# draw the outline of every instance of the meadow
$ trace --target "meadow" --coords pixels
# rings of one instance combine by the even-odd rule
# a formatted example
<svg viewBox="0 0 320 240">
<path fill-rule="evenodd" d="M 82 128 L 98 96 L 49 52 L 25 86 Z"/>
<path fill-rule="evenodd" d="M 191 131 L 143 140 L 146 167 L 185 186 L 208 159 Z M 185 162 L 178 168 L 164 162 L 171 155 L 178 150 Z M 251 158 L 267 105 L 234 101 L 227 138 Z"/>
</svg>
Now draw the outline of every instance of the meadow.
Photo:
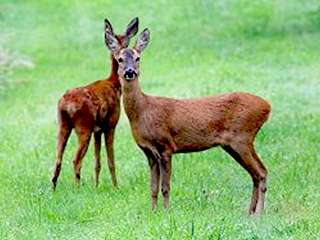
<svg viewBox="0 0 320 240">
<path fill-rule="evenodd" d="M 102 0 L 92 1 L 2 0 L 0 4 L 0 239 L 320 239 L 320 151 L 320 2 L 316 0 L 298 1 L 267 0 L 169 1 L 152 1 Z M 102 162 L 101 180 L 98 189 L 93 188 L 93 148 L 92 143 L 83 162 L 80 188 L 74 183 L 72 160 L 77 143 L 75 134 L 72 135 L 66 150 L 57 189 L 54 193 L 50 184 L 52 168 L 55 160 L 57 127 L 56 111 L 57 101 L 66 90 L 108 77 L 110 70 L 110 57 L 103 38 L 103 24 L 105 17 L 110 20 L 116 33 L 122 33 L 129 21 L 137 16 L 140 20 L 140 31 L 147 27 L 151 30 L 151 42 L 141 57 L 140 81 L 142 89 L 148 94 L 179 98 L 200 97 L 235 91 L 251 92 L 269 101 L 272 107 L 270 118 L 260 131 L 255 142 L 257 152 L 268 171 L 265 211 L 262 216 L 248 217 L 248 207 L 251 197 L 252 180 L 245 170 L 220 148 L 189 154 L 181 154 L 173 156 L 173 170 L 170 208 L 167 212 L 162 209 L 162 197 L 159 198 L 157 211 L 153 213 L 150 208 L 149 171 L 147 160 L 132 138 L 129 123 L 123 111 L 117 128 L 115 142 L 116 171 L 119 184 L 119 189 L 113 189 L 106 161 Z M 107 158 L 102 150 L 102 160 Z"/>
</svg>

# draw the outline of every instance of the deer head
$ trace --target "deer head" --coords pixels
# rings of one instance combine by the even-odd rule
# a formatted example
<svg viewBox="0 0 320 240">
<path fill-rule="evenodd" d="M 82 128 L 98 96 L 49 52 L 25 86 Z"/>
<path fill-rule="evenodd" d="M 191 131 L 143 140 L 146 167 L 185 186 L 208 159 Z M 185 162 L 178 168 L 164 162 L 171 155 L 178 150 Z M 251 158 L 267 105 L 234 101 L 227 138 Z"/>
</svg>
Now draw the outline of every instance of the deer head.
<svg viewBox="0 0 320 240">
<path fill-rule="evenodd" d="M 117 38 L 110 32 L 106 31 L 106 42 L 107 46 L 111 53 L 117 61 L 119 65 L 118 72 L 119 78 L 127 81 L 131 81 L 136 79 L 139 75 L 139 67 L 140 55 L 147 45 L 148 45 L 150 32 L 146 28 L 140 35 L 135 44 L 134 48 L 121 48 L 121 44 Z"/>
</svg>

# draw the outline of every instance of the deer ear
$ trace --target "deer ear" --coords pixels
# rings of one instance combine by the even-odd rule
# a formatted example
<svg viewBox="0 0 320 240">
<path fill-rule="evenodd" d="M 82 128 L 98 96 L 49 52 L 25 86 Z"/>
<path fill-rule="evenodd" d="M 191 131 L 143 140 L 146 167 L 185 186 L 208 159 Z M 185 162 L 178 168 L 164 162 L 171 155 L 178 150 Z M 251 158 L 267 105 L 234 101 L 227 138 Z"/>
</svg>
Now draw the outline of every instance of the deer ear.
<svg viewBox="0 0 320 240">
<path fill-rule="evenodd" d="M 105 30 L 104 28 L 105 32 L 111 32 L 109 33 L 114 34 L 113 31 L 112 27 L 109 21 L 107 20 L 109 19 L 105 19 Z"/>
<path fill-rule="evenodd" d="M 140 35 L 136 42 L 135 46 L 134 47 L 135 50 L 140 53 L 145 49 L 148 44 L 149 40 L 150 33 L 148 29 L 145 29 Z"/>
<path fill-rule="evenodd" d="M 137 16 L 136 18 L 135 18 L 128 24 L 126 32 L 126 35 L 129 39 L 136 35 L 138 31 L 138 27 L 139 21 Z"/>
<path fill-rule="evenodd" d="M 121 48 L 121 47 L 118 41 L 112 34 L 107 31 L 105 34 L 105 41 L 108 48 L 113 55 L 118 54 Z"/>
</svg>

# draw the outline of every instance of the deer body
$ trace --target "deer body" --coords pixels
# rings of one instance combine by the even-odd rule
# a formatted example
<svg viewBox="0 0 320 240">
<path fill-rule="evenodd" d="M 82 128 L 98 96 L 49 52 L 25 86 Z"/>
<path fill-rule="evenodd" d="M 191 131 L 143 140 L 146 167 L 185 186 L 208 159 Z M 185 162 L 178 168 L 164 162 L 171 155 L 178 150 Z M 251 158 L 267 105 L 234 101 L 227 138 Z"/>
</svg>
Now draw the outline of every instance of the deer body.
<svg viewBox="0 0 320 240">
<path fill-rule="evenodd" d="M 204 150 L 219 145 L 228 145 L 230 141 L 237 139 L 252 143 L 254 139 L 253 133 L 257 132 L 262 124 L 267 120 L 270 109 L 268 103 L 262 99 L 249 93 L 231 93 L 218 96 L 195 99 L 185 99 L 181 100 L 159 97 L 148 96 L 143 94 L 139 97 L 128 94 L 124 90 L 123 97 L 124 107 L 131 125 L 133 135 L 139 146 L 143 148 L 151 142 L 165 146 L 174 153 L 194 152 Z M 140 92 L 140 89 L 134 90 L 130 90 Z"/>
<path fill-rule="evenodd" d="M 113 185 L 117 186 L 114 161 L 114 152 L 113 145 L 115 128 L 120 116 L 120 105 L 121 87 L 118 74 L 118 63 L 111 54 L 112 66 L 111 74 L 108 79 L 97 81 L 86 86 L 81 87 L 69 90 L 60 99 L 58 105 L 58 120 L 59 128 L 58 135 L 57 158 L 53 171 L 52 182 L 55 189 L 61 168 L 62 156 L 72 129 L 74 129 L 78 137 L 78 147 L 73 160 L 75 178 L 76 182 L 80 183 L 80 178 L 81 162 L 88 148 L 91 136 L 94 135 L 95 158 L 95 186 L 98 187 L 100 168 L 100 158 L 101 136 L 104 134 L 108 159 L 108 164 Z M 119 35 L 115 36 L 122 48 L 127 47 L 130 39 L 138 32 L 138 18 L 131 21 L 127 27 L 125 35 Z M 108 20 L 105 20 L 105 32 L 113 34 L 112 27 Z"/>
<path fill-rule="evenodd" d="M 169 98 L 148 96 L 142 92 L 139 83 L 139 66 L 140 54 L 148 44 L 149 38 L 149 32 L 147 29 L 142 32 L 133 49 L 120 49 L 117 40 L 111 35 L 107 34 L 107 46 L 119 64 L 118 72 L 123 92 L 123 104 L 130 123 L 135 141 L 144 152 L 149 161 L 151 181 L 151 207 L 155 210 L 160 183 L 166 209 L 169 204 L 169 199 L 171 172 L 171 158 L 174 153 L 191 152 L 204 150 L 219 145 L 247 170 L 252 177 L 253 185 L 252 199 L 249 210 L 251 214 L 263 211 L 267 171 L 256 154 L 253 145 L 254 139 L 259 129 L 268 118 L 270 110 L 270 106 L 268 102 L 252 94 L 237 92 L 211 97 L 181 100 Z"/>
<path fill-rule="evenodd" d="M 121 87 L 118 79 L 112 75 L 112 77 L 108 79 L 97 81 L 86 86 L 81 87 L 69 90 L 62 96 L 58 104 L 58 113 L 66 115 L 73 124 L 77 124 L 77 121 L 82 121 L 95 132 L 104 131 L 111 128 L 115 128 L 116 125 L 120 116 L 120 105 Z"/>
</svg>

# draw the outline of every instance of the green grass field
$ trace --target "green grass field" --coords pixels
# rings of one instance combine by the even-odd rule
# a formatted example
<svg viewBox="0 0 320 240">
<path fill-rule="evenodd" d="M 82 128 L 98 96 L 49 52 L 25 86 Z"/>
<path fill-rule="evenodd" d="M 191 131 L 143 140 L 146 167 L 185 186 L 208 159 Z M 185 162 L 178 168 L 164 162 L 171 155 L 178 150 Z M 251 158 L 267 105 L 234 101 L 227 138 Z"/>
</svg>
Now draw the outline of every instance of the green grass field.
<svg viewBox="0 0 320 240">
<path fill-rule="evenodd" d="M 0 4 L 0 239 L 269 239 L 320 239 L 320 140 L 320 0 L 297 1 L 268 0 L 168 1 L 90 1 L 2 0 Z M 56 112 L 57 101 L 67 89 L 87 84 L 109 76 L 109 53 L 103 41 L 103 20 L 108 17 L 116 33 L 123 32 L 130 19 L 140 17 L 140 31 L 147 26 L 151 32 L 151 43 L 141 57 L 141 85 L 145 93 L 179 98 L 207 96 L 233 91 L 247 91 L 258 95 L 270 101 L 272 108 L 270 119 L 262 128 L 255 143 L 258 154 L 268 170 L 268 186 L 264 216 L 251 218 L 247 215 L 251 196 L 251 177 L 219 147 L 200 153 L 174 155 L 173 170 L 170 211 L 163 211 L 160 197 L 157 212 L 152 214 L 150 207 L 149 170 L 147 160 L 133 140 L 127 118 L 123 112 L 117 128 L 115 143 L 116 169 L 120 189 L 113 189 L 105 160 L 102 165 L 101 182 L 98 189 L 93 189 L 93 151 L 92 144 L 83 162 L 81 187 L 77 189 L 73 177 L 72 157 L 76 146 L 76 136 L 72 135 L 66 151 L 56 193 L 50 189 L 51 171 L 55 160 L 57 127 Z"/>
</svg>

